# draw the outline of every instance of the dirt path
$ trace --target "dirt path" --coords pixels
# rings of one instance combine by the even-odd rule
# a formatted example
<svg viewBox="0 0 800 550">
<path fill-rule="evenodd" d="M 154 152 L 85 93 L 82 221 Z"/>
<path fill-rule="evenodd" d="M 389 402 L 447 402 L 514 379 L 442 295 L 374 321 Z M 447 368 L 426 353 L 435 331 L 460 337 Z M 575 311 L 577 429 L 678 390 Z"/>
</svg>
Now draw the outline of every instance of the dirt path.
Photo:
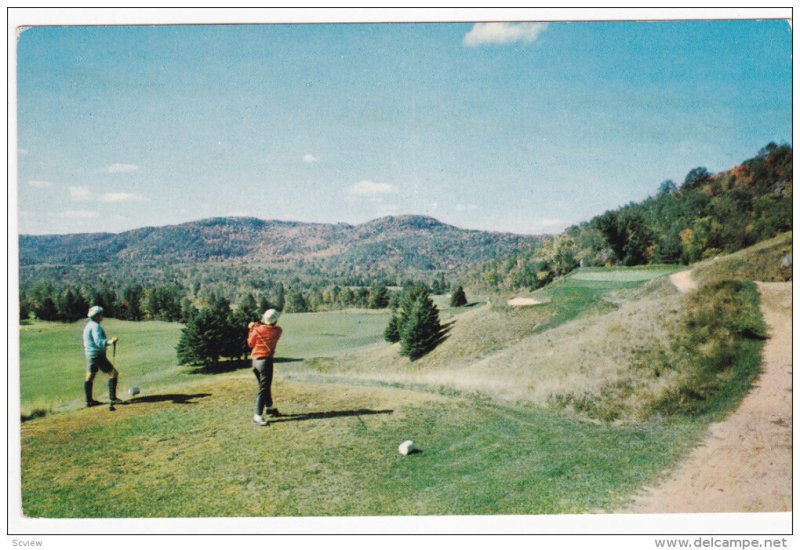
<svg viewBox="0 0 800 550">
<path fill-rule="evenodd" d="M 670 282 L 682 293 L 686 293 L 697 288 L 698 286 L 696 282 L 691 276 L 691 270 L 685 270 L 683 271 L 677 272 L 670 275 Z"/>
<path fill-rule="evenodd" d="M 637 499 L 628 511 L 637 513 L 704 512 L 773 512 L 790 511 L 792 502 L 792 355 L 791 282 L 785 283 L 758 283 L 762 312 L 769 327 L 770 336 L 764 351 L 764 371 L 738 409 L 724 421 L 712 425 L 702 446 L 696 449 L 669 479 L 656 489 L 647 489 L 646 494 Z M 683 276 L 681 272 L 672 277 Z"/>
</svg>

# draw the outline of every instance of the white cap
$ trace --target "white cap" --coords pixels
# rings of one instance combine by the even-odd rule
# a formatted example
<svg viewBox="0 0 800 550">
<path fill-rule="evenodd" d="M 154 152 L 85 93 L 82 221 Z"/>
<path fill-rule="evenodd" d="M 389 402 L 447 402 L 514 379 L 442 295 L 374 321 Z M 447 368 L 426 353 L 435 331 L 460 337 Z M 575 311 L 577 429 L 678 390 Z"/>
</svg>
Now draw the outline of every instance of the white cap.
<svg viewBox="0 0 800 550">
<path fill-rule="evenodd" d="M 88 318 L 93 319 L 98 315 L 103 313 L 104 311 L 102 307 L 100 306 L 93 306 L 89 309 L 88 314 Z"/>
<path fill-rule="evenodd" d="M 269 309 L 262 315 L 262 323 L 269 325 L 275 325 L 277 322 L 280 314 L 277 310 L 273 309 Z"/>
</svg>

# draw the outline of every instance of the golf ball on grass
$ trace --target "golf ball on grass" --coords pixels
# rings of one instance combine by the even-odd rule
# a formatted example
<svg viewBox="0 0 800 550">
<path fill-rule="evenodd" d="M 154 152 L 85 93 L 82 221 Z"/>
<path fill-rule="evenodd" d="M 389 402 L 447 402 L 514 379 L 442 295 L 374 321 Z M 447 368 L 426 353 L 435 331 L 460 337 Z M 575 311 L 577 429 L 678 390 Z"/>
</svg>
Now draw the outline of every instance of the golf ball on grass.
<svg viewBox="0 0 800 550">
<path fill-rule="evenodd" d="M 399 445 L 398 450 L 401 455 L 405 456 L 410 454 L 415 448 L 413 441 L 410 440 L 406 440 Z"/>
</svg>

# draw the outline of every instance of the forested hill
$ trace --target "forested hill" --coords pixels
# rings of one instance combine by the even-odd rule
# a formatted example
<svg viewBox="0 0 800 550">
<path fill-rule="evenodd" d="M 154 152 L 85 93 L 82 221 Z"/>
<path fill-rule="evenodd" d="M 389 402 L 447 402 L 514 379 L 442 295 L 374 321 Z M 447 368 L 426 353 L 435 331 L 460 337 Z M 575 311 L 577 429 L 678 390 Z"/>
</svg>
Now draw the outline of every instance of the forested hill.
<svg viewBox="0 0 800 550">
<path fill-rule="evenodd" d="M 520 288 L 537 288 L 579 266 L 668 264 L 681 263 L 685 264 L 726 253 L 733 252 L 792 229 L 792 146 L 770 143 L 754 157 L 728 170 L 713 174 L 703 167 L 691 169 L 681 184 L 669 180 L 662 182 L 656 192 L 646 200 L 603 213 L 584 223 L 569 228 L 551 243 L 538 249 L 514 253 L 504 258 L 488 262 L 472 273 L 471 282 L 491 287 Z"/>
<path fill-rule="evenodd" d="M 389 216 L 358 225 L 341 224 L 321 224 L 281 221 L 268 221 L 252 218 L 215 218 L 163 227 L 149 227 L 115 234 L 107 233 L 35 236 L 20 235 L 20 264 L 22 268 L 87 265 L 110 262 L 117 264 L 233 263 L 264 264 L 292 267 L 314 264 L 334 269 L 358 265 L 361 271 L 378 270 L 394 273 L 410 270 L 457 270 L 502 255 L 506 255 L 541 243 L 541 237 L 461 229 L 424 216 Z"/>
</svg>

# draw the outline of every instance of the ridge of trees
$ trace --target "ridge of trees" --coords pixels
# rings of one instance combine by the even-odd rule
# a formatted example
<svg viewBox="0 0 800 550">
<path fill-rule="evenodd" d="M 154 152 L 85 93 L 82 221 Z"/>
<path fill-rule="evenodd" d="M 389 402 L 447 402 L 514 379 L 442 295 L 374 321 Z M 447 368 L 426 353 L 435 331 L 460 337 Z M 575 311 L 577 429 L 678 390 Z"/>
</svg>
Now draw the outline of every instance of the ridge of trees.
<svg viewBox="0 0 800 550">
<path fill-rule="evenodd" d="M 729 170 L 711 174 L 704 166 L 690 170 L 680 185 L 670 180 L 663 181 L 655 194 L 638 203 L 631 203 L 599 215 L 586 222 L 570 227 L 541 246 L 518 252 L 488 262 L 471 272 L 468 279 L 473 285 L 494 289 L 536 289 L 578 267 L 689 263 L 727 253 L 731 253 L 792 229 L 792 149 L 790 145 L 770 143 L 754 157 Z"/>
</svg>

